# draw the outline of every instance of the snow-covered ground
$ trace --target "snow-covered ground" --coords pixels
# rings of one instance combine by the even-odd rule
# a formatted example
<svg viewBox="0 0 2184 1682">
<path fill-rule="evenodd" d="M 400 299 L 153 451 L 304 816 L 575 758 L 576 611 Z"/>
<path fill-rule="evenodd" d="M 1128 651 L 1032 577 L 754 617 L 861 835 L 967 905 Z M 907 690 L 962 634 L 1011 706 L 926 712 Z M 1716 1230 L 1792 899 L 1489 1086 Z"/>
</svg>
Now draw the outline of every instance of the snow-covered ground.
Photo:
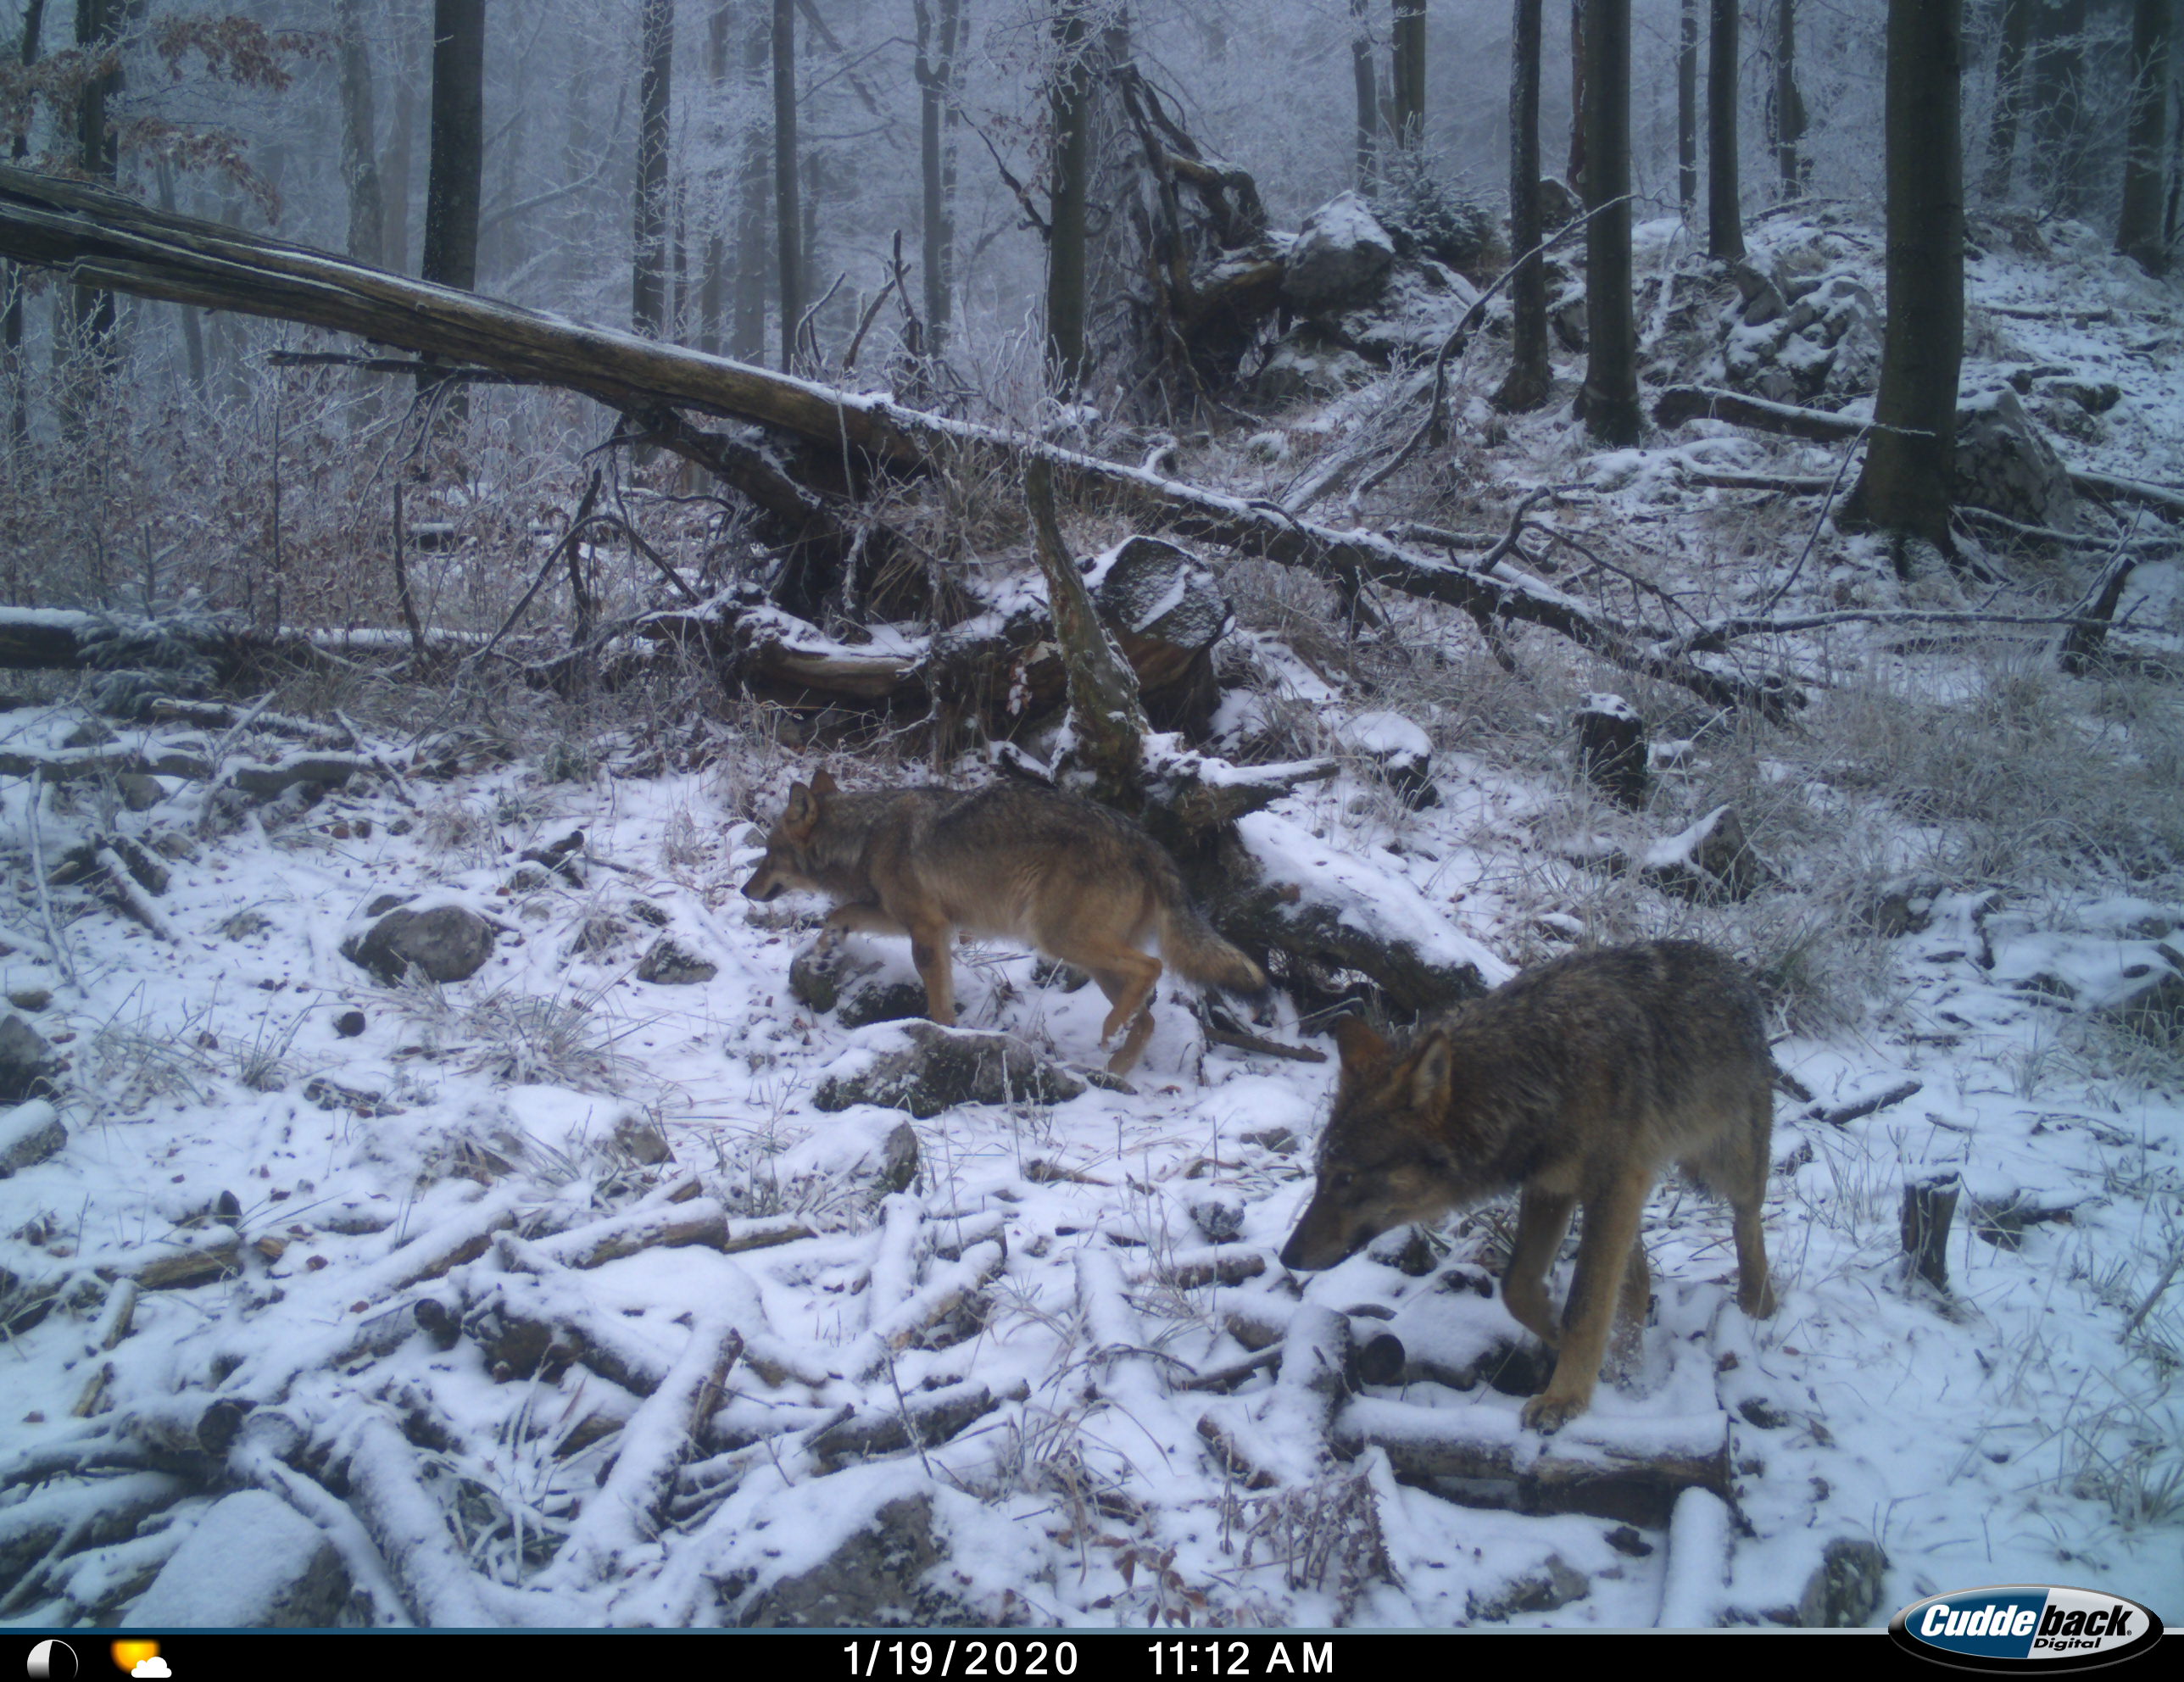
<svg viewBox="0 0 2184 1682">
<path fill-rule="evenodd" d="M 170 779 L 141 812 L 81 784 L 0 781 L 0 982 L 56 1054 L 60 1149 L 29 1146 L 1 1189 L 0 1620 L 124 1619 L 146 1591 L 165 1621 L 230 1616 L 295 1588 L 277 1560 L 330 1546 L 351 1619 L 538 1624 L 847 1622 L 1622 1627 L 1786 1620 L 1823 1571 L 1886 1559 L 1869 1622 L 1925 1594 L 1993 1582 L 2085 1583 L 2184 1620 L 2184 1409 L 2178 1398 L 2184 1126 L 2173 1052 L 2101 1053 L 2099 1015 L 2184 967 L 2184 900 L 2172 866 L 2135 888 L 2090 858 L 2081 882 L 1919 877 L 1939 834 L 1803 762 L 1769 761 L 1904 884 L 1865 936 L 1852 1020 L 1784 1036 L 1767 1228 L 1780 1310 L 1762 1323 L 1736 1310 L 1726 1211 L 1673 1184 L 1647 1209 L 1657 1306 L 1638 1358 L 1549 1445 L 1517 1427 L 1521 1399 L 1478 1377 L 1523 1339 L 1486 1286 L 1509 1220 L 1495 1205 L 1294 1278 L 1274 1258 L 1306 1199 L 1334 1068 L 1211 1044 L 1167 988 L 1131 1089 L 904 1112 L 815 1107 L 820 1085 L 894 1042 L 894 1028 L 847 1028 L 792 997 L 788 973 L 822 905 L 741 898 L 766 814 L 813 765 L 728 737 L 708 770 L 663 775 L 615 750 L 576 781 L 472 755 L 436 782 L 393 740 L 370 743 L 384 766 L 313 805 Z M 1404 812 L 1361 759 L 1242 826 L 1269 872 L 1369 927 L 1494 977 L 1586 933 L 1580 860 L 1646 838 L 1472 750 L 1437 717 L 1436 808 Z M 2184 471 L 2176 298 L 2067 241 L 2059 261 L 1989 253 L 1973 267 L 1974 302 L 1995 324 L 1975 362 L 2054 361 L 2120 387 L 2068 452 L 2074 465 L 2174 482 Z M 1832 448 L 1752 441 L 1711 422 L 1615 459 L 1589 458 L 1563 419 L 1542 415 L 1496 445 L 1509 476 L 1595 485 L 1555 517 L 1670 549 L 1674 520 L 1723 514 L 1754 493 L 1680 484 L 1684 466 L 1828 474 Z M 956 964 L 962 1022 L 1093 1067 L 1104 1001 L 1013 950 L 967 950 Z M 470 980 L 382 985 L 340 950 L 385 893 L 469 907 L 495 925 L 491 956 Z M 1833 538 L 1800 574 L 1797 539 L 1707 588 L 1809 608 L 1897 590 L 1886 566 Z M 171 872 L 148 930 L 91 885 L 37 886 L 97 826 L 140 843 Z M 1959 1179 L 1946 1294 L 1905 1276 L 1901 1219 L 1907 1185 Z M 1432 745 L 1381 700 L 1351 702 L 1301 668 L 1288 700 L 1362 750 Z M 1780 644 L 1809 673 L 1862 662 L 1941 695 L 1981 681 L 1972 656 L 1890 654 L 1878 632 L 1843 654 Z M 1310 1367 L 1346 1334 L 1401 1339 L 1407 1373 L 1345 1386 Z M 1656 743 L 1674 822 L 1698 818 L 1711 745 Z M 119 745 L 271 758 L 278 738 L 125 727 Z M 1401 1473 L 1416 1443 L 1455 1445 L 1508 1476 L 1438 1488 Z M 51 755 L 85 715 L 35 707 L 0 715 L 0 749 Z M 1755 257 L 1795 239 L 1872 277 L 1870 236 L 1758 225 Z M 1630 1487 L 1577 1512 L 1515 1510 L 1561 1479 L 1621 1468 Z M 2134 587 L 2152 647 L 2176 631 L 2174 562 L 2142 567 Z M 663 937 L 715 971 L 703 981 L 641 981 L 639 961 Z M 0 1152 L 49 1131 L 37 1098 L 0 1117 Z M 521 860 L 582 828 L 571 871 Z M 850 943 L 906 978 L 901 942 Z M 1220 722 L 1246 730 L 1260 707 L 1232 696 Z M 852 786 L 894 775 L 838 760 Z"/>
</svg>

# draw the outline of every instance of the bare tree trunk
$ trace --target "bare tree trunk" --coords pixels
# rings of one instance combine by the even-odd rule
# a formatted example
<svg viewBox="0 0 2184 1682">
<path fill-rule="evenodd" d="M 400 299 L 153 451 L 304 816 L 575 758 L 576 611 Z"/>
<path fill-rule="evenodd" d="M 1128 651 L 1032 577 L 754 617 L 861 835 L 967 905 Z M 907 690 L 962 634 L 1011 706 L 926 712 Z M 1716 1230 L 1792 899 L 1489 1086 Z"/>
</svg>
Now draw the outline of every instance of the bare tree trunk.
<svg viewBox="0 0 2184 1682">
<path fill-rule="evenodd" d="M 1698 147 L 1697 90 L 1700 31 L 1698 8 L 1701 0 L 1681 0 L 1680 33 L 1676 63 L 1678 113 L 1678 162 L 1679 201 L 1687 221 L 1696 205 L 1698 195 Z"/>
<path fill-rule="evenodd" d="M 76 164 L 86 177 L 111 184 L 118 179 L 119 140 L 109 120 L 109 99 L 121 86 L 117 66 L 86 77 L 78 97 Z M 92 290 L 73 289 L 69 295 L 74 350 L 88 356 L 98 376 L 109 370 L 116 354 L 117 309 L 113 296 Z M 92 58 L 118 51 L 123 20 L 123 0 L 77 0 L 75 39 L 79 51 Z"/>
<path fill-rule="evenodd" d="M 0 356 L 4 356 L 4 374 L 11 392 L 10 437 L 18 445 L 29 442 L 28 396 L 25 369 L 22 352 L 25 328 L 24 283 L 20 270 L 12 263 L 0 262 L 0 294 L 4 294 L 4 315 L 0 317 Z M 40 55 L 45 0 L 28 0 L 25 13 L 19 60 L 25 71 L 35 65 Z M 28 155 L 28 133 L 18 131 L 10 142 L 10 158 L 19 162 Z"/>
<path fill-rule="evenodd" d="M 1067 401 L 1077 397 L 1088 370 L 1086 338 L 1087 213 L 1093 94 L 1084 0 L 1056 0 L 1052 20 L 1056 59 L 1050 87 L 1052 153 L 1046 304 L 1047 359 L 1056 395 Z"/>
<path fill-rule="evenodd" d="M 1780 195 L 1784 200 L 1797 198 L 1803 193 L 1803 172 L 1798 150 L 1806 130 L 1806 112 L 1796 77 L 1796 0 L 1776 0 L 1776 25 L 1774 107 L 1777 159 Z"/>
<path fill-rule="evenodd" d="M 416 20 L 406 4 L 392 9 L 396 37 L 394 94 L 386 165 L 382 178 L 382 263 L 396 272 L 409 272 L 410 263 L 409 231 L 415 110 L 415 88 L 420 69 Z"/>
<path fill-rule="evenodd" d="M 1401 149 L 1417 152 L 1424 147 L 1426 90 L 1426 0 L 1392 0 L 1391 75 L 1394 145 Z"/>
<path fill-rule="evenodd" d="M 2136 0 L 2133 21 L 2131 103 L 2121 211 L 2115 250 L 2133 259 L 2150 275 L 2165 274 L 2170 260 L 2163 235 L 2164 169 L 2168 123 L 2170 0 Z"/>
<path fill-rule="evenodd" d="M 1739 0 L 1711 0 L 1711 25 L 1708 74 L 1708 249 L 1710 256 L 1728 261 L 1741 260 L 1746 253 L 1742 233 L 1737 154 L 1739 36 Z"/>
<path fill-rule="evenodd" d="M 643 0 L 640 13 L 639 114 L 633 212 L 633 251 L 631 313 L 632 330 L 647 337 L 662 338 L 666 325 L 668 156 L 674 30 L 674 0 Z"/>
<path fill-rule="evenodd" d="M 952 129 L 955 122 L 959 42 L 964 0 L 939 0 L 937 29 L 928 0 L 915 0 L 916 53 L 915 73 L 921 96 L 922 224 L 926 353 L 937 357 L 944 353 L 952 314 L 954 251 Z"/>
<path fill-rule="evenodd" d="M 1889 0 L 1886 96 L 1887 315 L 1874 434 L 1844 519 L 1891 532 L 1921 537 L 1952 554 L 1948 525 L 1963 322 L 1963 197 L 1958 127 L 1962 60 L 1962 0 Z"/>
<path fill-rule="evenodd" d="M 178 306 L 184 341 L 187 374 L 192 390 L 202 396 L 205 390 L 206 367 L 203 326 L 198 309 L 186 304 Z M 160 208 L 171 214 L 177 210 L 171 166 L 164 157 L 159 162 L 155 175 Z"/>
<path fill-rule="evenodd" d="M 698 306 L 699 348 L 712 355 L 721 354 L 723 317 L 727 301 L 727 243 L 723 208 L 718 202 L 717 187 L 704 194 L 707 229 Z M 733 19 L 732 0 L 714 0 L 709 14 L 705 61 L 706 79 L 716 113 L 724 96 L 727 78 L 728 47 Z"/>
<path fill-rule="evenodd" d="M 804 242 L 800 201 L 794 0 L 773 0 L 772 53 L 774 122 L 775 220 L 782 341 L 781 366 L 793 371 L 797 354 L 796 335 L 805 309 Z"/>
<path fill-rule="evenodd" d="M 1566 184 L 1582 197 L 1586 163 L 1587 133 L 1587 76 L 1588 58 L 1585 42 L 1587 0 L 1570 0 L 1571 125 Z"/>
<path fill-rule="evenodd" d="M 2030 37 L 2034 0 L 2001 0 L 2001 28 L 1983 191 L 1988 199 L 2000 203 L 2008 198 L 2024 98 L 2025 63 Z"/>
<path fill-rule="evenodd" d="M 375 267 L 383 262 L 383 207 L 376 151 L 376 114 L 369 42 L 365 30 L 365 0 L 337 0 L 337 42 L 343 114 L 341 168 L 348 198 L 348 254 Z"/>
<path fill-rule="evenodd" d="M 1362 192 L 1369 191 L 1373 183 L 1379 116 L 1378 80 L 1369 22 L 1369 0 L 1351 0 L 1351 41 L 1355 105 L 1355 142 L 1357 189 Z"/>
<path fill-rule="evenodd" d="M 756 365 L 766 354 L 766 314 L 769 288 L 777 268 L 768 236 L 772 223 L 767 213 L 767 181 L 771 139 L 766 124 L 754 114 L 742 137 L 736 242 L 735 295 L 729 353 L 739 359 Z M 762 109 L 771 57 L 770 0 L 746 0 L 743 63 L 748 109 L 755 114 Z"/>
<path fill-rule="evenodd" d="M 1546 401 L 1551 382 L 1544 254 L 1535 249 L 1541 243 L 1543 222 L 1539 188 L 1539 112 L 1543 0 L 1515 0 L 1512 48 L 1510 173 L 1510 244 L 1519 262 L 1511 282 L 1513 315 L 1513 365 L 1496 398 L 1501 408 L 1518 411 L 1537 408 Z"/>
<path fill-rule="evenodd" d="M 483 143 L 482 110 L 485 0 L 435 0 L 430 148 L 421 278 L 468 291 L 476 288 Z"/>
<path fill-rule="evenodd" d="M 1602 443 L 1621 447 L 1636 443 L 1643 429 L 1636 380 L 1636 332 L 1633 303 L 1629 131 L 1630 0 L 1586 0 L 1586 171 L 1585 200 L 1591 218 L 1587 227 L 1587 318 L 1590 361 L 1579 405 L 1590 434 Z"/>
<path fill-rule="evenodd" d="M 2085 40 L 2087 16 L 2087 0 L 2049 0 L 2037 17 L 2031 78 L 2036 175 L 2046 202 L 2059 214 L 2082 215 L 2086 201 Z"/>
</svg>

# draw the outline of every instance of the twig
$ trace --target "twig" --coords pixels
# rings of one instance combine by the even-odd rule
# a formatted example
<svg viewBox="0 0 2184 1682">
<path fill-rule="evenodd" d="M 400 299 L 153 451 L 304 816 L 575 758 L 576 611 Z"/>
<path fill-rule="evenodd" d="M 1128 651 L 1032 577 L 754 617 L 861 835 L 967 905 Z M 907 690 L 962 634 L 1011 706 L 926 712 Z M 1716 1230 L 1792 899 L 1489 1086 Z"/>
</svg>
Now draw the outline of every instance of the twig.
<svg viewBox="0 0 2184 1682">
<path fill-rule="evenodd" d="M 1819 533 L 1828 521 L 1842 478 L 1855 452 L 1864 442 L 1864 434 L 1861 432 L 1847 443 L 1836 471 L 1798 558 L 1779 586 L 1762 605 L 1762 611 L 1771 611 L 1800 575 L 1816 543 Z"/>
<path fill-rule="evenodd" d="M 81 987 L 74 961 L 63 941 L 52 909 L 41 836 L 40 808 L 47 795 L 47 783 L 35 774 L 31 777 L 27 803 L 28 834 L 35 881 L 42 922 L 56 964 L 70 984 Z"/>
<path fill-rule="evenodd" d="M 1837 1127 L 1860 1119 L 1910 1098 L 1923 1089 L 1923 1082 L 1912 1078 L 1880 1093 L 1833 1109 L 1816 1107 L 1811 1113 L 1811 1119 Z"/>
<path fill-rule="evenodd" d="M 2169 1261 L 2159 1280 L 2127 1318 L 2122 1329 L 2122 1337 L 2128 1338 L 2144 1320 L 2156 1303 L 2170 1287 L 2184 1262 L 2184 1242 L 2173 1246 Z"/>
</svg>

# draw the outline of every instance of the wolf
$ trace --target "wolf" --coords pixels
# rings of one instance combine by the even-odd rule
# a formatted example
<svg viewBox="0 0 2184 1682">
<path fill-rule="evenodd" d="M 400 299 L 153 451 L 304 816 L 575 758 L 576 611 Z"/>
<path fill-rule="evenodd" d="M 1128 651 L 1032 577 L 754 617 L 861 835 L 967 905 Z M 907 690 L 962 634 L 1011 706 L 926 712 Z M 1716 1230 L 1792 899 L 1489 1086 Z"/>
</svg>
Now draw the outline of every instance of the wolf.
<svg viewBox="0 0 2184 1682">
<path fill-rule="evenodd" d="M 928 786 L 845 794 L 826 771 L 794 786 L 744 894 L 766 902 L 792 888 L 823 890 L 838 901 L 825 920 L 822 948 L 851 931 L 909 935 L 933 1022 L 950 1025 L 956 1020 L 950 948 L 956 930 L 1018 941 L 1089 973 L 1111 1003 L 1100 1041 L 1128 1026 L 1107 1067 L 1118 1075 L 1134 1065 L 1153 1027 L 1149 1002 L 1164 965 L 1139 947 L 1155 933 L 1168 963 L 1190 980 L 1246 994 L 1263 994 L 1268 980 L 1257 963 L 1217 934 L 1190 903 L 1173 858 L 1143 829 L 1120 814 L 1068 794 L 1002 784 L 967 793 Z"/>
<path fill-rule="evenodd" d="M 1522 1410 L 1524 1425 L 1550 1433 L 1589 1406 L 1618 1306 L 1623 1335 L 1635 1343 L 1650 1303 L 1650 1280 L 1638 1231 L 1644 1203 L 1663 1166 L 1674 1161 L 1731 1206 L 1742 1311 L 1760 1318 L 1774 1311 L 1760 1211 L 1770 1160 L 1773 1068 L 1759 998 L 1736 961 L 1696 942 L 1663 941 L 1570 955 L 1526 972 L 1494 992 L 1427 1022 L 1407 1046 L 1394 1046 L 1354 1017 L 1337 1027 L 1341 1060 L 1335 1103 L 1320 1145 L 1315 1191 L 1279 1258 L 1292 1270 L 1334 1266 L 1381 1233 L 1517 1189 L 1519 1214 L 1502 1293 L 1511 1315 L 1557 1352 L 1550 1384 Z M 1585 1212 L 1573 1282 L 1559 1325 L 1552 1315 L 1546 1279 L 1578 1203 Z"/>
</svg>

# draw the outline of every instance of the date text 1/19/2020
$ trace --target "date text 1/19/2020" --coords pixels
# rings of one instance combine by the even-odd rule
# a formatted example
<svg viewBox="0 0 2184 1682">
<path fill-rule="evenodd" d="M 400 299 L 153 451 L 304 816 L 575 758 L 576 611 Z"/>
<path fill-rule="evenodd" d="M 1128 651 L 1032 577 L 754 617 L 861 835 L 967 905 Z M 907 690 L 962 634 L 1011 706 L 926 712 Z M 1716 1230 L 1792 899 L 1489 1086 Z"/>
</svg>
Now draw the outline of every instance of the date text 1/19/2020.
<svg viewBox="0 0 2184 1682">
<path fill-rule="evenodd" d="M 1134 1661 L 1126 1668 L 1156 1678 L 1305 1677 L 1334 1675 L 1334 1642 L 1279 1637 L 1173 1639 L 1149 1642 L 1117 1634 L 1081 1640 L 1070 1639 L 933 1637 L 919 1639 L 867 1638 L 844 1644 L 850 1677 L 862 1682 L 896 1679 L 1068 1679 L 1079 1675 L 1080 1648 L 1095 1656 L 1090 1674 L 1112 1674 L 1126 1651 Z"/>
</svg>

